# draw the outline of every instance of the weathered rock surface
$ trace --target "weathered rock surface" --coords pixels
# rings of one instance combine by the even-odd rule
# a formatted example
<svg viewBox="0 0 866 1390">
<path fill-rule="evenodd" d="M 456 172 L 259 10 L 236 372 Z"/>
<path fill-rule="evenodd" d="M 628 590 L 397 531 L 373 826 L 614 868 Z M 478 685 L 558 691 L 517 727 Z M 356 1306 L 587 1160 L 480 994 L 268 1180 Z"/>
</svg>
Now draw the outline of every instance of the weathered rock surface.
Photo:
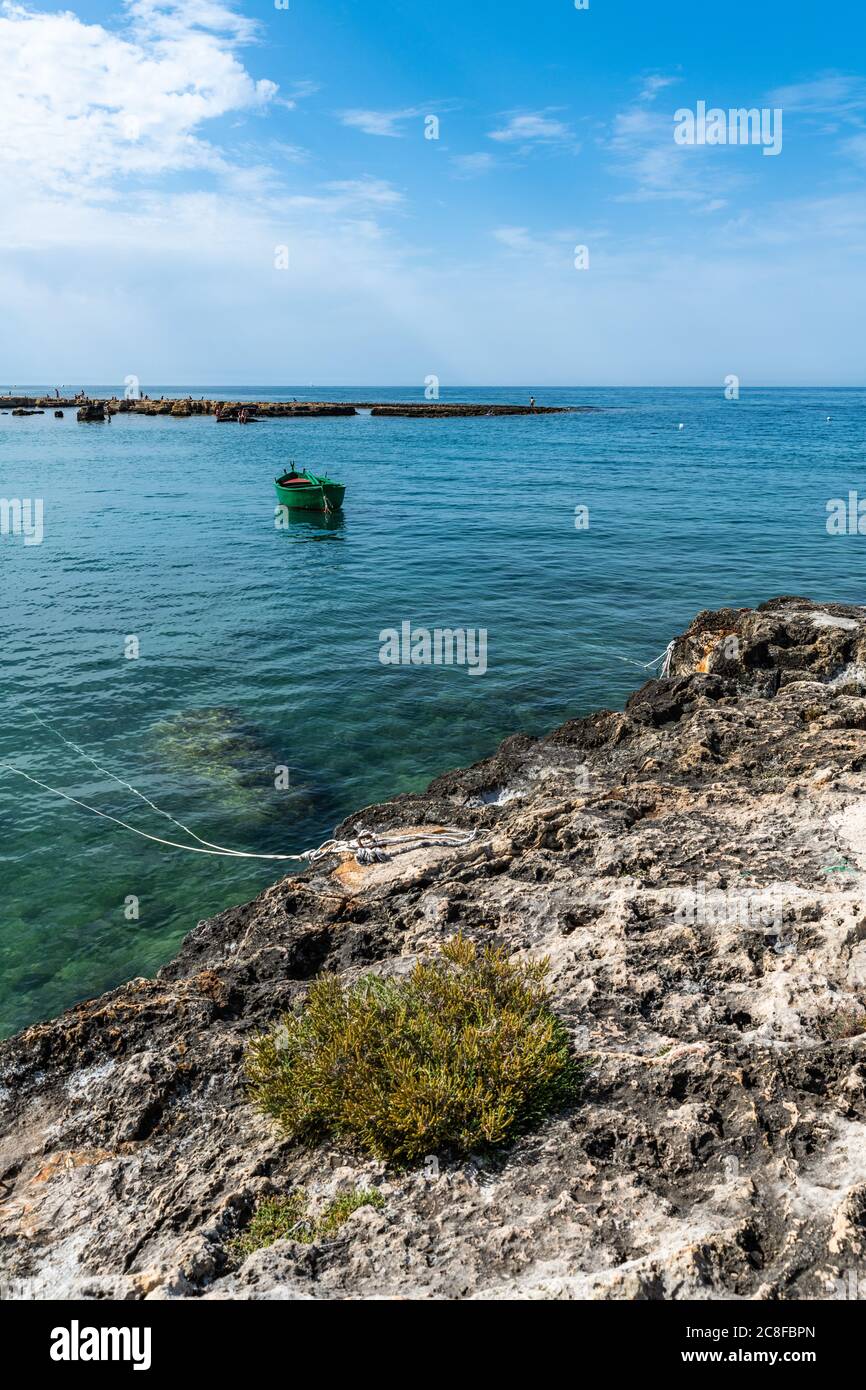
<svg viewBox="0 0 866 1390">
<path fill-rule="evenodd" d="M 866 609 L 782 597 L 758 609 L 702 613 L 674 646 L 668 678 L 647 683 L 623 710 L 570 721 L 542 740 L 513 736 L 488 760 L 351 818 L 339 831 L 447 823 L 478 829 L 468 849 L 423 849 L 370 866 L 330 860 L 197 927 L 155 980 L 138 979 L 0 1046 L 0 1252 L 6 1296 L 271 1298 L 372 1297 L 667 1299 L 783 1299 L 843 1297 L 866 1271 Z M 300 1000 L 318 970 L 398 972 L 456 930 L 551 960 L 552 996 L 586 1062 L 581 1100 L 494 1162 L 431 1163 L 402 1176 L 349 1152 L 295 1149 L 246 1103 L 240 1062 L 247 1038 Z M 261 1196 L 304 1184 L 314 1204 L 361 1183 L 380 1187 L 386 1206 L 357 1212 L 334 1240 L 306 1246 L 283 1240 L 232 1269 L 226 1247 Z"/>
</svg>

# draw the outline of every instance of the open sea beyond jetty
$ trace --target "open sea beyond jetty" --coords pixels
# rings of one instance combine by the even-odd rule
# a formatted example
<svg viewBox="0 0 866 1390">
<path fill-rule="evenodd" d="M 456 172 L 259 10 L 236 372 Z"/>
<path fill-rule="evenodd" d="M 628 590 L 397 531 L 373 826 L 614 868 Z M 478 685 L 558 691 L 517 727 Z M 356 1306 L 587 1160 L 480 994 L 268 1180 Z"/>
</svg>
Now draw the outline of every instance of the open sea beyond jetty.
<svg viewBox="0 0 866 1390">
<path fill-rule="evenodd" d="M 754 604 L 784 593 L 866 603 L 866 536 L 827 534 L 827 501 L 865 487 L 866 390 L 748 389 L 732 402 L 716 389 L 533 389 L 538 405 L 594 405 L 599 413 L 484 419 L 327 418 L 218 426 L 212 417 L 178 419 L 118 415 L 111 424 L 78 425 L 74 415 L 0 416 L 0 497 L 44 499 L 44 541 L 1 536 L 3 699 L 0 758 L 159 837 L 183 838 L 175 828 L 53 736 L 40 718 L 211 842 L 259 853 L 295 852 L 319 844 L 349 811 L 423 785 L 435 774 L 487 755 L 512 731 L 545 732 L 566 718 L 620 704 L 651 673 L 641 670 L 702 608 Z M 8 1033 L 165 962 L 197 920 L 251 897 L 283 873 L 281 865 L 188 853 L 147 842 L 6 772 L 0 775 L 0 1034 Z M 408 621 L 415 627 L 487 629 L 487 668 L 382 665 L 379 633 Z M 273 478 L 290 460 L 348 485 L 341 517 L 304 516 L 275 528 Z M 270 399 L 418 401 L 423 393 L 390 388 L 143 387 L 151 394 Z M 527 403 L 529 387 L 442 392 L 442 400 Z M 90 384 L 91 395 L 122 394 L 122 388 Z M 589 507 L 589 529 L 574 525 L 579 506 Z"/>
</svg>

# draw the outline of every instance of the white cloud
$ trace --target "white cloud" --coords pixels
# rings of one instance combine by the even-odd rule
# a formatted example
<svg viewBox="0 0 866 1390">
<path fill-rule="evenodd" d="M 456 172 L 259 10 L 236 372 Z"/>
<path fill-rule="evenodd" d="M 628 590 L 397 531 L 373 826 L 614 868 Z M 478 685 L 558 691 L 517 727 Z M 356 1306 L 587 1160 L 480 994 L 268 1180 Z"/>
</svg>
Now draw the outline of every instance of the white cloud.
<svg viewBox="0 0 866 1390">
<path fill-rule="evenodd" d="M 317 193 L 286 194 L 271 199 L 271 206 L 277 211 L 288 209 L 333 215 L 364 214 L 376 209 L 383 210 L 394 209 L 403 202 L 403 195 L 388 182 L 368 175 L 358 179 L 326 182 Z"/>
<path fill-rule="evenodd" d="M 403 195 L 386 181 L 367 176 L 360 179 L 330 182 L 324 186 L 338 197 L 342 205 L 349 204 L 355 207 L 394 207 L 403 201 Z"/>
<path fill-rule="evenodd" d="M 216 0 L 185 0 L 179 5 L 176 0 L 124 0 L 132 20 L 146 26 L 149 35 L 172 41 L 187 41 L 192 31 L 219 32 L 224 34 L 232 41 L 239 43 L 251 43 L 258 34 L 257 22 L 242 15 Z"/>
<path fill-rule="evenodd" d="M 6 79 L 0 87 L 0 176 L 15 177 L 16 197 L 0 200 L 0 296 L 4 305 L 6 367 L 18 378 L 28 363 L 31 379 L 62 363 L 63 379 L 99 364 L 112 381 L 139 351 L 150 373 L 208 376 L 221 356 L 224 372 L 240 352 L 257 356 L 257 336 L 276 354 L 290 323 L 301 343 L 338 330 L 341 315 L 363 323 L 365 340 L 374 305 L 387 303 L 411 259 L 386 225 L 403 204 L 403 192 L 372 174 L 299 188 L 296 175 L 304 152 L 282 138 L 284 126 L 259 126 L 256 140 L 237 126 L 275 105 L 276 84 L 254 79 L 238 55 L 239 45 L 257 41 L 255 24 L 210 0 L 128 0 L 123 29 L 88 23 L 70 12 L 47 14 L 0 3 L 0 55 Z M 209 135 L 215 119 L 233 117 L 230 149 Z M 275 270 L 275 246 L 290 246 L 291 273 Z M 289 104 L 313 93 L 312 82 L 289 87 Z M 85 293 L 81 286 L 110 282 L 111 295 Z M 190 369 L 197 353 L 213 365 Z"/>
<path fill-rule="evenodd" d="M 640 95 L 640 100 L 649 101 L 654 99 L 658 92 L 669 86 L 673 85 L 679 81 L 678 77 L 653 74 L 644 79 L 643 86 Z"/>
<path fill-rule="evenodd" d="M 554 271 L 569 271 L 573 266 L 574 247 L 578 244 L 586 244 L 601 239 L 605 233 L 579 233 L 574 229 L 561 229 L 534 235 L 527 227 L 506 225 L 493 229 L 493 238 L 513 257 L 531 257 L 539 267 L 544 267 Z"/>
<path fill-rule="evenodd" d="M 4 77 L 0 87 L 0 169 L 26 168 L 28 182 L 61 189 L 95 187 L 125 175 L 151 176 L 169 171 L 225 168 L 225 157 L 198 134 L 202 123 L 227 113 L 260 110 L 273 101 L 278 89 L 272 81 L 253 79 L 234 53 L 237 45 L 251 41 L 256 26 L 223 5 L 205 0 L 126 0 L 130 23 L 123 36 L 95 24 L 86 24 L 70 12 L 40 13 L 10 2 L 0 5 L 0 47 Z"/>
<path fill-rule="evenodd" d="M 414 107 L 393 111 L 380 111 L 357 109 L 343 111 L 339 113 L 342 124 L 371 135 L 395 138 L 403 137 L 404 132 L 401 128 L 408 120 L 424 115 L 423 108 Z"/>
<path fill-rule="evenodd" d="M 512 113 L 503 127 L 488 132 L 488 138 L 501 143 L 540 144 L 563 144 L 573 140 L 572 132 L 568 126 L 545 111 Z"/>
</svg>

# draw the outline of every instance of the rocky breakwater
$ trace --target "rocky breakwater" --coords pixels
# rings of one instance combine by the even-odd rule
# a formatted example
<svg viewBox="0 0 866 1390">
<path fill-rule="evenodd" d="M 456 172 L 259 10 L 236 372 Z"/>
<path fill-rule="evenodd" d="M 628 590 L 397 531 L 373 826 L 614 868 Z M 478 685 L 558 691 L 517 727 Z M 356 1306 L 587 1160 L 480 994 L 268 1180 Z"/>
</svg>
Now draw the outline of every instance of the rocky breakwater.
<svg viewBox="0 0 866 1390">
<path fill-rule="evenodd" d="M 421 848 L 376 864 L 333 858 L 192 929 L 177 957 L 152 980 L 139 979 L 20 1034 L 0 1046 L 0 1276 L 6 1296 L 235 1297 L 836 1298 L 866 1276 L 866 608 L 779 597 L 757 609 L 701 613 L 673 646 L 668 677 L 646 683 L 621 710 L 572 720 L 542 739 L 515 734 L 489 759 L 352 817 L 338 832 L 454 823 L 478 831 L 462 848 Z M 551 1000 L 583 1062 L 579 1097 L 499 1156 L 452 1162 L 443 1154 L 402 1173 L 331 1144 L 293 1146 L 249 1103 L 241 1063 L 247 1040 L 301 1001 L 317 973 L 400 975 L 459 931 L 477 942 L 499 941 L 516 958 L 550 957 Z M 283 1240 L 238 1259 L 231 1244 L 263 1198 L 301 1189 L 317 1204 L 361 1187 L 379 1194 L 327 1237 Z"/>
<path fill-rule="evenodd" d="M 152 399 L 143 397 L 128 399 L 113 399 L 106 402 L 106 407 L 112 413 L 127 414 L 136 414 L 148 416 L 169 416 L 175 418 L 187 418 L 194 415 L 208 415 L 214 412 L 214 403 L 203 399 L 181 398 L 170 398 Z"/>
<path fill-rule="evenodd" d="M 426 403 L 372 404 L 371 415 L 381 417 L 431 418 L 470 418 L 574 413 L 594 410 L 598 407 L 553 407 L 456 403 Z"/>
<path fill-rule="evenodd" d="M 256 414 L 265 419 L 272 418 L 335 417 L 352 416 L 356 414 L 355 404 L 339 403 L 307 403 L 263 402 L 255 407 Z"/>
<path fill-rule="evenodd" d="M 113 398 L 90 401 L 83 398 L 68 399 L 25 397 L 0 398 L 4 410 L 16 407 L 13 413 L 23 414 L 34 413 L 33 408 L 51 406 L 71 407 L 88 403 L 103 406 L 107 415 L 132 414 L 154 417 L 165 416 L 180 419 L 211 414 L 224 421 L 236 421 L 243 410 L 251 420 L 354 416 L 360 410 L 381 417 L 426 418 L 469 418 L 577 413 L 599 410 L 594 406 L 543 406 L 428 402 L 408 403 L 278 401 L 257 402 L 165 397 L 154 399 L 145 396 L 138 398 Z"/>
<path fill-rule="evenodd" d="M 222 419 L 236 421 L 243 410 L 247 415 L 258 419 L 355 415 L 355 405 L 338 403 L 252 402 L 222 401 L 187 398 L 157 400 L 140 399 L 112 403 L 112 409 L 122 412 L 151 416 L 167 415 L 176 418 L 186 418 L 196 415 L 215 415 Z"/>
</svg>

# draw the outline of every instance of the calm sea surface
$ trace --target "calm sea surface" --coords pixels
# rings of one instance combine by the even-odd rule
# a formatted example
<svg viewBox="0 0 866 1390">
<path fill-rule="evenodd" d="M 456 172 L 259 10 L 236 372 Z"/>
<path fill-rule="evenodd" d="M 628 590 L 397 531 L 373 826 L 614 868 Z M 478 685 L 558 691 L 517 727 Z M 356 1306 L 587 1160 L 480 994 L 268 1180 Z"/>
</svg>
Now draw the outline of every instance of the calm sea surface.
<svg viewBox="0 0 866 1390">
<path fill-rule="evenodd" d="M 343 815 L 490 753 L 502 737 L 518 729 L 539 733 L 598 706 L 618 706 L 645 675 L 633 664 L 653 659 L 701 608 L 755 603 L 782 593 L 866 603 L 866 537 L 830 537 L 825 526 L 827 500 L 865 487 L 866 390 L 744 390 L 736 403 L 717 390 L 535 390 L 538 404 L 593 404 L 600 413 L 528 418 L 425 420 L 354 418 L 273 421 L 242 428 L 213 421 L 116 417 L 111 425 L 78 425 L 74 416 L 0 417 L 0 497 L 44 499 L 44 543 L 0 536 L 3 707 L 0 758 L 151 833 L 175 838 L 173 827 L 51 735 L 36 714 L 212 842 L 254 852 L 292 852 L 320 843 Z M 279 865 L 190 854 L 146 842 L 5 772 L 0 773 L 0 1032 L 7 1033 L 165 962 L 197 920 L 253 895 L 280 875 Z M 391 667 L 379 663 L 379 632 L 408 620 L 415 626 L 485 628 L 489 670 L 478 677 L 459 667 Z M 272 479 L 290 459 L 348 484 L 344 516 L 328 526 L 319 518 L 275 529 Z M 149 387 L 149 394 L 312 399 L 420 399 L 417 391 L 274 389 Z M 529 389 L 443 392 L 443 399 L 528 401 Z M 589 507 L 590 529 L 575 529 L 575 507 Z"/>
</svg>

